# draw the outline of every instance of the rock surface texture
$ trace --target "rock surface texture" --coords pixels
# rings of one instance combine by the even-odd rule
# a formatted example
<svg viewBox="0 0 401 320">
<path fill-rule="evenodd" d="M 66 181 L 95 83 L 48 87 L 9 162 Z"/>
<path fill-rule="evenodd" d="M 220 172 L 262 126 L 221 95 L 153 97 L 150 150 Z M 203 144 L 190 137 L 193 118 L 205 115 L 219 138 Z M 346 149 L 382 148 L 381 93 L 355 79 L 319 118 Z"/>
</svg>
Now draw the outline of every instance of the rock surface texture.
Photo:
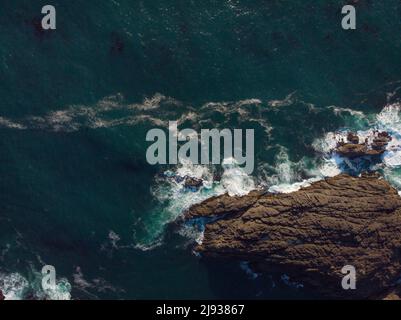
<svg viewBox="0 0 401 320">
<path fill-rule="evenodd" d="M 311 186 L 289 194 L 272 194 L 255 191 L 244 197 L 231 197 L 227 195 L 212 198 L 190 208 L 185 215 L 185 219 L 210 218 L 206 224 L 203 243 L 197 246 L 196 250 L 209 257 L 231 258 L 249 261 L 257 271 L 281 273 L 326 297 L 333 298 L 378 298 L 391 292 L 401 275 L 401 199 L 396 190 L 377 175 L 363 175 L 359 177 L 341 175 L 311 184 Z M 356 269 L 357 290 L 342 290 L 341 282 L 344 275 L 341 271 L 345 265 L 353 265 Z"/>
</svg>

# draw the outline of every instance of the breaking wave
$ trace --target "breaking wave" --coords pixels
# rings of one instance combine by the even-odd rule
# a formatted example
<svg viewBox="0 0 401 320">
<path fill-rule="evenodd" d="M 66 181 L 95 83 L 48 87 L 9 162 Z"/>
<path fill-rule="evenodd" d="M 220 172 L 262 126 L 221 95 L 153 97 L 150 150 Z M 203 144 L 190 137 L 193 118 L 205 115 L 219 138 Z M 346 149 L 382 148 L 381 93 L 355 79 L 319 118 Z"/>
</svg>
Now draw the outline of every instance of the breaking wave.
<svg viewBox="0 0 401 320">
<path fill-rule="evenodd" d="M 211 197 L 221 195 L 227 193 L 232 196 L 238 196 L 245 195 L 256 188 L 254 179 L 249 175 L 238 165 L 234 159 L 230 158 L 223 161 L 222 167 L 223 171 L 221 174 L 212 171 L 212 167 L 201 165 L 195 165 L 189 162 L 181 164 L 173 170 L 169 170 L 158 176 L 152 189 L 152 193 L 159 203 L 159 207 L 149 216 L 149 220 L 146 224 L 148 227 L 145 236 L 141 239 L 137 239 L 136 248 L 144 251 L 153 249 L 162 244 L 163 232 L 166 225 L 171 222 L 177 219 L 182 213 L 193 205 L 201 202 Z M 184 227 L 180 232 L 182 235 L 197 239 L 199 243 L 202 235 L 192 229 Z M 195 179 L 201 182 L 201 186 L 196 188 L 190 187 L 186 184 L 187 179 Z"/>
<path fill-rule="evenodd" d="M 57 281 L 55 289 L 49 289 L 43 290 L 41 286 L 41 275 L 38 273 L 34 273 L 33 277 L 33 281 L 29 282 L 25 277 L 18 273 L 4 274 L 0 274 L 0 288 L 6 300 L 24 300 L 28 299 L 33 300 L 71 300 L 71 286 L 67 279 L 63 278 Z"/>
</svg>

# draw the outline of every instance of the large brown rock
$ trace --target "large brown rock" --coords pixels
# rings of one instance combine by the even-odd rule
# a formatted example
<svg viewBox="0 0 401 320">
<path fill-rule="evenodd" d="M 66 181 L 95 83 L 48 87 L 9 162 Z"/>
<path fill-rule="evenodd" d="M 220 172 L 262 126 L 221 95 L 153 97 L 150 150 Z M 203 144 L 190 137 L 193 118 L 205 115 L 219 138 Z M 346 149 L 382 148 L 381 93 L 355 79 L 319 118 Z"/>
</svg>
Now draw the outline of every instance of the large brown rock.
<svg viewBox="0 0 401 320">
<path fill-rule="evenodd" d="M 338 143 L 334 151 L 341 156 L 347 158 L 354 159 L 362 157 L 376 157 L 382 155 L 386 151 L 386 147 L 392 139 L 390 135 L 386 132 L 374 132 L 372 135 L 372 140 L 370 143 L 367 138 L 364 143 L 359 143 L 360 139 L 356 133 L 349 132 L 347 136 L 347 142 L 341 141 Z"/>
<path fill-rule="evenodd" d="M 249 261 L 258 271 L 275 272 L 289 275 L 292 281 L 297 281 L 327 297 L 338 298 L 376 298 L 390 291 L 401 275 L 401 199 L 396 191 L 386 181 L 375 175 L 356 177 L 340 175 L 314 184 L 291 194 L 272 194 L 255 191 L 244 197 L 231 197 L 227 195 L 212 198 L 190 208 L 185 215 L 185 220 L 203 217 L 215 217 L 206 225 L 203 243 L 195 249 L 208 257 L 232 258 Z M 341 281 L 344 276 L 341 271 L 345 265 L 355 266 L 357 273 L 357 290 L 342 290 Z"/>
<path fill-rule="evenodd" d="M 352 159 L 354 159 L 366 156 L 379 156 L 385 152 L 385 150 L 375 150 L 371 149 L 369 150 L 367 146 L 362 144 L 345 144 L 337 147 L 336 151 L 340 156 L 345 157 Z"/>
</svg>

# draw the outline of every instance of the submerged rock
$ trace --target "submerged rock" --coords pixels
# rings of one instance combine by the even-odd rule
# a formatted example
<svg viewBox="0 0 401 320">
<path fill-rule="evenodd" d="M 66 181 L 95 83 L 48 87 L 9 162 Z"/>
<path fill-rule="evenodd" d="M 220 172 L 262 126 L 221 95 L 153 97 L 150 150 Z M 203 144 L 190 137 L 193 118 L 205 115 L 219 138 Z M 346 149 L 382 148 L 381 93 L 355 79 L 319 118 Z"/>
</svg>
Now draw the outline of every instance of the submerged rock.
<svg viewBox="0 0 401 320">
<path fill-rule="evenodd" d="M 0 301 L 5 300 L 5 297 L 1 289 L 0 291 Z"/>
<path fill-rule="evenodd" d="M 231 197 L 227 195 L 212 198 L 190 208 L 185 215 L 185 219 L 190 220 L 201 218 L 209 222 L 205 227 L 203 243 L 195 248 L 207 257 L 231 258 L 249 262 L 258 272 L 279 273 L 288 275 L 292 280 L 302 284 L 326 297 L 335 298 L 377 298 L 383 293 L 390 291 L 401 275 L 401 199 L 396 190 L 377 175 L 363 175 L 359 177 L 341 175 L 311 184 L 311 186 L 289 194 L 273 194 L 256 191 L 242 197 Z M 357 290 L 342 290 L 341 282 L 344 276 L 341 271 L 346 264 L 354 266 L 357 273 Z"/>
</svg>

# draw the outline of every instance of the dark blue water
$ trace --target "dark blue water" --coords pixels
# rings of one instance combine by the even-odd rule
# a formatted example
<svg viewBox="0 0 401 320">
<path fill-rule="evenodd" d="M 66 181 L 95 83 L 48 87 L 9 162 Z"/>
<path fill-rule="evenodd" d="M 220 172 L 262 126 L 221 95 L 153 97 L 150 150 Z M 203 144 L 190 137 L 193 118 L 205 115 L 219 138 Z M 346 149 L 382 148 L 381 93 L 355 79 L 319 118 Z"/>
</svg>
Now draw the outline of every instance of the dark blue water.
<svg viewBox="0 0 401 320">
<path fill-rule="evenodd" d="M 235 261 L 204 261 L 190 252 L 193 235 L 190 230 L 176 230 L 168 226 L 188 205 L 224 191 L 246 191 L 253 186 L 291 185 L 320 175 L 326 162 L 319 146 L 328 134 L 346 126 L 365 131 L 375 125 L 376 118 L 383 108 L 399 102 L 401 82 L 401 3 L 397 0 L 360 0 L 357 4 L 357 31 L 344 31 L 341 27 L 341 11 L 344 1 L 258 1 L 254 0 L 230 1 L 139 1 L 117 0 L 87 1 L 51 1 L 57 10 L 57 31 L 44 31 L 40 29 L 41 9 L 49 1 L 1 0 L 0 7 L 0 260 L 1 287 L 12 297 L 25 297 L 38 291 L 38 273 L 44 264 L 55 265 L 58 278 L 70 283 L 72 299 L 87 298 L 139 299 L 148 298 L 301 298 L 309 295 L 268 276 L 260 276 L 255 280 Z M 237 171 L 226 171 L 224 183 L 189 194 L 176 185 L 160 179 L 160 174 L 168 170 L 176 173 L 177 167 L 150 166 L 146 161 L 146 131 L 156 127 L 165 127 L 168 120 L 178 120 L 181 128 L 254 128 L 256 136 L 256 169 L 253 176 L 238 178 Z M 177 168 L 196 175 L 207 175 L 212 168 Z M 392 182 L 401 184 L 396 171 L 391 171 Z M 70 291 L 66 284 L 59 292 Z"/>
</svg>

